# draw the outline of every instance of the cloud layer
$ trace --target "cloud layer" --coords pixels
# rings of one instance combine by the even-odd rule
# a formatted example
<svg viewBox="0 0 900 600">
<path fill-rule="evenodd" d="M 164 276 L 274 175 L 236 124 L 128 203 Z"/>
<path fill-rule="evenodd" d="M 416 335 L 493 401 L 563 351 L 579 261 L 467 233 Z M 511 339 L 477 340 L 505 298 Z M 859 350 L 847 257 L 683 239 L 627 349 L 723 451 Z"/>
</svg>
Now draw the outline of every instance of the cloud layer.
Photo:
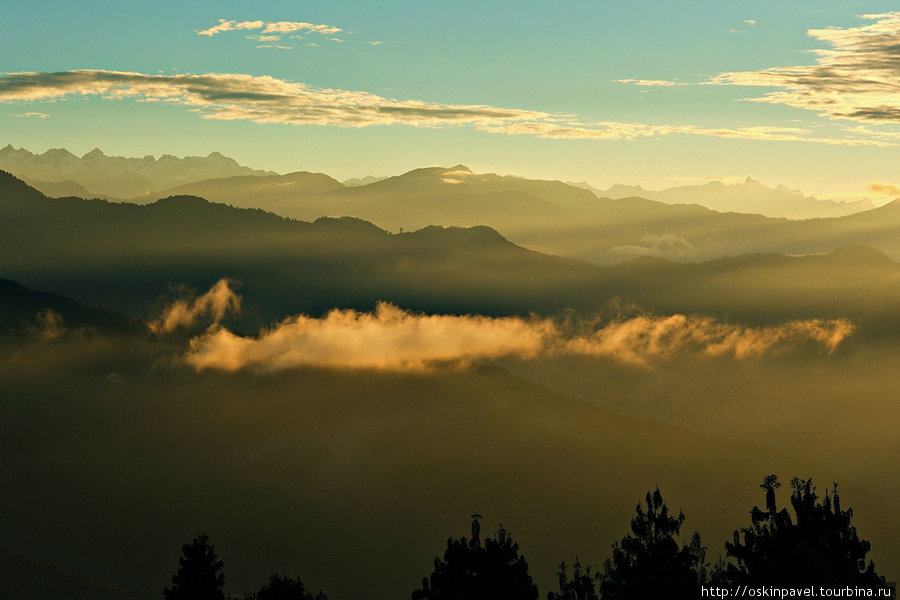
<svg viewBox="0 0 900 600">
<path fill-rule="evenodd" d="M 527 135 L 541 138 L 580 140 L 627 140 L 674 135 L 691 135 L 763 141 L 797 141 L 839 145 L 893 146 L 897 141 L 862 134 L 839 138 L 821 138 L 802 128 L 758 126 L 730 128 L 712 128 L 687 125 L 659 125 L 610 121 L 584 122 L 572 117 L 531 110 L 480 105 L 454 105 L 416 100 L 396 100 L 366 92 L 313 87 L 272 77 L 222 73 L 169 75 L 101 70 L 77 70 L 57 72 L 25 72 L 0 75 L 0 102 L 34 102 L 90 97 L 168 102 L 185 106 L 207 119 L 246 120 L 261 123 L 355 127 L 398 124 L 419 127 L 443 127 L 470 126 L 484 132 L 508 135 Z"/>
<path fill-rule="evenodd" d="M 845 320 L 808 320 L 755 328 L 724 323 L 714 319 L 684 316 L 641 316 L 598 323 L 561 324 L 549 318 L 489 317 L 474 315 L 429 315 L 413 313 L 383 302 L 372 313 L 335 309 L 320 319 L 301 315 L 288 319 L 255 337 L 241 337 L 216 324 L 192 340 L 184 360 L 196 369 L 277 371 L 305 366 L 397 370 L 425 370 L 439 365 L 460 364 L 506 356 L 524 358 L 559 355 L 600 357 L 634 365 L 649 365 L 653 360 L 666 359 L 683 353 L 740 358 L 759 356 L 779 348 L 812 343 L 831 353 L 855 328 Z M 184 304 L 172 313 L 172 323 L 193 322 L 193 315 L 205 311 L 203 297 L 193 304 Z M 217 298 L 234 297 L 222 281 L 210 292 Z"/>
<path fill-rule="evenodd" d="M 448 105 L 411 100 L 401 101 L 381 97 L 371 93 L 333 89 L 319 89 L 266 76 L 253 76 L 240 74 L 168 75 L 149 75 L 140 73 L 97 70 L 78 70 L 48 73 L 12 73 L 0 77 L 0 102 L 19 101 L 56 100 L 71 97 L 96 96 L 109 99 L 128 98 L 176 103 L 191 107 L 205 118 L 228 120 L 248 120 L 261 123 L 309 124 L 360 127 L 371 125 L 402 124 L 430 127 L 445 125 L 490 123 L 547 117 L 545 113 L 478 105 Z"/>
<path fill-rule="evenodd" d="M 775 67 L 763 70 L 721 73 L 707 83 L 717 85 L 773 87 L 782 89 L 751 100 L 813 110 L 831 119 L 849 119 L 867 122 L 900 123 L 900 12 L 861 15 L 865 19 L 875 22 L 863 26 L 847 28 L 812 29 L 807 32 L 811 37 L 830 44 L 832 48 L 812 51 L 816 57 L 816 64 L 805 66 Z"/>
</svg>

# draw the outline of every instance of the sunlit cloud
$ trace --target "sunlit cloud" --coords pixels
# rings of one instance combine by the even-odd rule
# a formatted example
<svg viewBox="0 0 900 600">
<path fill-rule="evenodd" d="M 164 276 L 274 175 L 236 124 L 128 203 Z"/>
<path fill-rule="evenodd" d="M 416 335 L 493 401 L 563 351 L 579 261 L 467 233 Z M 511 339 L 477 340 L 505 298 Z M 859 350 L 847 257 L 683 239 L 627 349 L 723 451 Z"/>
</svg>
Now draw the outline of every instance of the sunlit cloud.
<svg viewBox="0 0 900 600">
<path fill-rule="evenodd" d="M 260 20 L 252 21 L 240 21 L 220 19 L 218 24 L 203 30 L 196 31 L 197 34 L 209 37 L 225 32 L 234 31 L 261 30 L 261 34 L 286 34 L 300 31 L 325 35 L 332 35 L 343 31 L 339 28 L 329 25 L 290 21 L 265 22 Z"/>
<path fill-rule="evenodd" d="M 50 115 L 46 113 L 38 112 L 24 112 L 26 113 L 13 114 L 14 117 L 19 118 L 32 118 L 45 119 L 50 117 Z"/>
<path fill-rule="evenodd" d="M 635 244 L 614 246 L 606 252 L 610 255 L 626 258 L 642 256 L 650 256 L 664 258 L 682 258 L 696 255 L 697 248 L 685 238 L 671 234 L 662 235 L 650 235 L 644 236 Z"/>
<path fill-rule="evenodd" d="M 645 87 L 662 87 L 685 86 L 690 85 L 690 84 L 682 82 L 662 80 L 628 79 L 619 79 L 614 81 L 619 83 L 628 84 Z"/>
<path fill-rule="evenodd" d="M 789 106 L 814 111 L 828 118 L 880 123 L 900 123 L 900 12 L 862 15 L 862 19 L 875 22 L 857 27 L 844 28 L 810 29 L 808 35 L 830 45 L 831 49 L 818 49 L 811 52 L 816 58 L 815 64 L 803 66 L 774 67 L 762 70 L 722 73 L 705 83 L 713 85 L 772 87 L 781 89 L 748 100 Z"/>
<path fill-rule="evenodd" d="M 682 353 L 745 359 L 764 355 L 772 350 L 812 343 L 831 353 L 855 330 L 852 324 L 843 320 L 817 320 L 795 321 L 771 327 L 744 327 L 712 319 L 682 315 L 660 316 L 639 316 L 596 323 L 559 323 L 550 318 L 490 317 L 475 315 L 430 315 L 411 312 L 383 302 L 373 312 L 334 309 L 320 319 L 302 315 L 289 318 L 254 337 L 240 336 L 216 324 L 192 340 L 184 360 L 196 369 L 277 371 L 308 366 L 316 367 L 403 370 L 424 370 L 442 365 L 462 364 L 504 357 L 530 358 L 558 355 L 597 357 L 640 366 L 650 366 L 654 360 L 666 360 Z M 201 311 L 186 303 L 177 311 L 180 316 Z M 223 293 L 222 282 L 214 288 L 216 297 L 231 296 Z M 179 316 L 178 323 L 189 319 Z"/>
<path fill-rule="evenodd" d="M 877 183 L 872 183 L 867 186 L 868 191 L 875 194 L 893 196 L 900 196 L 900 185 Z"/>
<path fill-rule="evenodd" d="M 757 23 L 757 21 L 753 19 L 747 19 L 742 22 L 751 26 L 755 26 Z"/>
<path fill-rule="evenodd" d="M 172 75 L 149 75 L 140 73 L 98 70 L 77 70 L 48 73 L 16 73 L 0 76 L 0 102 L 21 101 L 50 101 L 73 97 L 99 97 L 107 99 L 131 99 L 164 101 L 188 106 L 207 119 L 248 120 L 260 123 L 335 125 L 347 127 L 361 127 L 373 125 L 405 124 L 426 127 L 463 124 L 496 123 L 513 120 L 547 118 L 546 112 L 499 108 L 485 105 L 451 105 L 412 100 L 394 100 L 366 92 L 316 88 L 271 77 L 238 74 Z"/>
<path fill-rule="evenodd" d="M 223 279 L 215 284 L 207 293 L 195 298 L 181 298 L 169 305 L 158 319 L 150 322 L 149 326 L 152 331 L 159 334 L 172 332 L 178 329 L 191 327 L 201 322 L 216 324 L 230 314 L 236 314 L 240 311 L 241 299 L 231 288 L 230 281 Z"/>
<path fill-rule="evenodd" d="M 368 92 L 314 87 L 273 77 L 222 73 L 201 74 L 156 74 L 100 70 L 76 70 L 49 73 L 27 72 L 0 75 L 0 102 L 46 102 L 72 98 L 97 97 L 110 100 L 160 101 L 185 106 L 207 119 L 226 120 L 245 120 L 261 123 L 355 127 L 383 125 L 404 125 L 433 128 L 438 127 L 471 126 L 483 132 L 507 135 L 528 135 L 540 138 L 578 140 L 630 140 L 678 135 L 688 135 L 763 141 L 805 142 L 831 145 L 888 147 L 900 143 L 899 139 L 850 132 L 846 137 L 825 137 L 799 127 L 754 126 L 712 128 L 689 125 L 652 124 L 614 121 L 584 122 L 575 117 L 532 110 L 481 105 L 444 104 L 413 99 L 397 100 Z M 272 43 L 259 46 L 286 49 L 291 47 Z"/>
</svg>

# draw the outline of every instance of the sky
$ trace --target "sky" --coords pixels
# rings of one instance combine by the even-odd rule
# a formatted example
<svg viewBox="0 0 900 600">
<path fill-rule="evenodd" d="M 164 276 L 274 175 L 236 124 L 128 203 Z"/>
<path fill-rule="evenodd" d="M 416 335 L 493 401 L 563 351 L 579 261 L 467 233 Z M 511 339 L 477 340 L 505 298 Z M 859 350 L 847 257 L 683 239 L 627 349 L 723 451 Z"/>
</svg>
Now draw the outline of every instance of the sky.
<svg viewBox="0 0 900 600">
<path fill-rule="evenodd" d="M 99 146 L 107 155 L 205 155 L 216 150 L 251 167 L 287 172 L 304 170 L 327 173 L 337 178 L 390 175 L 425 166 L 466 164 L 473 170 L 588 183 L 600 187 L 626 182 L 651 189 L 749 177 L 826 197 L 845 198 L 897 193 L 900 177 L 900 16 L 895 1 L 840 2 L 828 0 L 717 0 L 617 2 L 607 0 L 539 2 L 525 0 L 356 2 L 337 0 L 252 3 L 228 0 L 180 2 L 36 1 L 4 5 L 4 34 L 0 39 L 0 142 L 38 152 L 62 146 L 79 155 Z"/>
</svg>

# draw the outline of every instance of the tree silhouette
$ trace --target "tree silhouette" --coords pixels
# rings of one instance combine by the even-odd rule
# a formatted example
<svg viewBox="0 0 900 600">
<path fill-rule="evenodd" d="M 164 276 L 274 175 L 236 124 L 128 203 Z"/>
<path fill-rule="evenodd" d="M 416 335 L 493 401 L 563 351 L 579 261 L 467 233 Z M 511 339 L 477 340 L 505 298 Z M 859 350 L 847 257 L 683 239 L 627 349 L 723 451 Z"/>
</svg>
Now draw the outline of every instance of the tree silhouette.
<svg viewBox="0 0 900 600">
<path fill-rule="evenodd" d="M 248 597 L 244 600 L 327 600 L 327 597 L 320 591 L 314 595 L 298 578 L 293 579 L 276 574 L 272 574 L 269 579 L 268 583 L 264 584 L 256 594 Z"/>
<path fill-rule="evenodd" d="M 524 557 L 519 555 L 518 547 L 501 524 L 494 537 L 488 536 L 482 544 L 480 537 L 480 514 L 473 515 L 471 540 L 449 538 L 443 560 L 435 557 L 433 573 L 422 580 L 422 587 L 412 592 L 412 600 L 538 600 L 538 590 L 528 572 L 528 566 Z"/>
<path fill-rule="evenodd" d="M 548 592 L 547 600 L 599 600 L 596 588 L 596 582 L 600 577 L 599 573 L 592 574 L 590 565 L 584 571 L 577 556 L 573 565 L 572 580 L 568 579 L 565 562 L 560 562 L 558 574 L 560 593 Z"/>
<path fill-rule="evenodd" d="M 218 559 L 213 546 L 209 544 L 209 539 L 206 534 L 202 534 L 182 547 L 183 555 L 179 560 L 179 569 L 172 578 L 172 588 L 164 588 L 164 596 L 166 600 L 224 600 L 225 596 L 223 590 L 225 577 L 222 571 L 223 563 Z"/>
<path fill-rule="evenodd" d="M 652 494 L 648 492 L 646 496 L 646 511 L 639 503 L 636 509 L 636 515 L 631 522 L 632 535 L 627 535 L 613 547 L 612 557 L 606 560 L 600 587 L 601 595 L 604 600 L 648 600 L 662 598 L 677 599 L 698 598 L 698 585 L 705 580 L 705 550 L 697 533 L 693 535 L 690 544 L 680 546 L 675 538 L 679 533 L 685 517 L 680 510 L 678 516 L 672 516 L 657 488 Z"/>
<path fill-rule="evenodd" d="M 811 479 L 794 478 L 791 482 L 792 494 L 790 499 L 796 518 L 795 523 L 787 509 L 777 510 L 774 490 L 779 486 L 776 475 L 769 475 L 761 486 L 766 492 L 766 512 L 755 506 L 751 511 L 751 526 L 734 532 L 734 541 L 726 543 L 726 554 L 737 560 L 737 566 L 730 564 L 726 567 L 727 580 L 737 583 L 776 585 L 817 585 L 834 586 L 857 585 L 877 585 L 885 581 L 875 573 L 872 561 L 866 567 L 865 558 L 871 543 L 860 538 L 851 523 L 852 509 L 842 510 L 836 482 L 831 493 L 826 490 L 825 498 L 820 503 Z"/>
</svg>

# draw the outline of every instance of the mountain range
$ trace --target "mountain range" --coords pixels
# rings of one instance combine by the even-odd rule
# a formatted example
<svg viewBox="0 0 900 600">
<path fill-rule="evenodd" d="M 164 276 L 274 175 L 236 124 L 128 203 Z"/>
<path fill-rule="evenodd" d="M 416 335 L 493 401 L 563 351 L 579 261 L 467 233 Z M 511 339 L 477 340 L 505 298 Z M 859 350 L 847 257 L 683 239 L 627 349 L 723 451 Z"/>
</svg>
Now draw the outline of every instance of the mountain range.
<svg viewBox="0 0 900 600">
<path fill-rule="evenodd" d="M 391 231 L 414 230 L 434 224 L 465 227 L 487 224 L 514 242 L 545 253 L 589 261 L 599 265 L 612 264 L 643 255 L 682 261 L 700 261 L 750 253 L 810 254 L 827 252 L 846 245 L 871 244 L 895 258 L 900 258 L 900 204 L 896 201 L 885 206 L 841 217 L 795 220 L 712 210 L 696 204 L 670 204 L 638 197 L 597 198 L 590 191 L 555 181 L 545 181 L 476 173 L 461 165 L 449 168 L 429 167 L 364 185 L 346 187 L 326 175 L 304 172 L 268 177 L 241 177 L 201 181 L 165 190 L 164 194 L 188 194 L 239 207 L 260 208 L 286 217 L 309 220 L 324 216 L 355 216 Z"/>
<path fill-rule="evenodd" d="M 203 157 L 146 156 L 142 158 L 110 157 L 97 148 L 79 157 L 63 149 L 50 149 L 40 155 L 8 145 L 0 150 L 0 168 L 19 176 L 50 197 L 70 196 L 130 199 L 141 203 L 168 195 L 198 192 L 172 188 L 212 178 L 278 175 L 270 171 L 254 170 L 216 152 Z M 646 190 L 639 186 L 618 184 L 602 190 L 581 182 L 566 185 L 589 190 L 598 197 L 615 199 L 639 197 L 669 204 L 698 204 L 719 212 L 735 212 L 796 219 L 841 216 L 875 208 L 868 199 L 843 202 L 818 199 L 780 185 L 773 189 L 748 176 L 741 184 L 730 184 L 714 181 L 701 185 L 680 186 L 658 191 Z M 486 183 L 490 175 L 477 176 L 462 165 L 449 169 L 450 175 L 442 178 L 451 183 L 461 183 L 463 176 Z M 394 178 L 366 176 L 344 180 L 341 185 L 348 188 L 365 186 Z M 496 179 L 503 184 L 493 186 L 493 192 L 523 188 L 523 178 L 507 176 Z M 390 228 L 399 220 L 396 216 L 356 214 Z M 451 223 L 438 221 L 397 224 L 406 228 Z M 297 212 L 298 217 L 310 219 L 326 215 Z M 556 203 L 558 196 L 535 195 Z M 562 194 L 562 185 L 553 185 L 556 194 Z M 269 190 L 265 194 L 274 202 L 279 203 Z M 265 208 L 273 210 L 278 207 L 274 204 Z M 278 182 L 270 181 L 263 188 Z M 528 193 L 534 193 L 533 185 Z"/>
<path fill-rule="evenodd" d="M 146 205 L 69 198 L 52 200 L 8 174 L 0 174 L 0 273 L 37 289 L 49 289 L 144 319 L 158 310 L 174 285 L 206 290 L 223 277 L 238 281 L 248 299 L 242 326 L 251 331 L 298 313 L 318 315 L 334 307 L 370 310 L 379 300 L 430 313 L 473 313 L 490 315 L 555 314 L 568 308 L 590 315 L 618 297 L 658 312 L 700 312 L 754 324 L 798 318 L 852 318 L 867 335 L 881 335 L 900 327 L 888 314 L 900 300 L 900 266 L 876 248 L 852 246 L 859 239 L 897 252 L 900 203 L 847 217 L 800 222 L 716 213 L 699 207 L 674 207 L 649 201 L 597 200 L 609 231 L 648 226 L 661 213 L 688 211 L 701 217 L 666 225 L 692 228 L 697 238 L 750 242 L 768 252 L 684 264 L 647 256 L 606 267 L 544 254 L 518 246 L 490 227 L 430 227 L 395 234 L 356 218 L 320 218 L 313 222 L 291 220 L 257 209 L 241 209 L 191 196 L 174 196 Z M 778 246 L 822 248 L 822 255 L 785 256 Z M 737 229 L 746 218 L 758 226 L 747 230 Z"/>
<path fill-rule="evenodd" d="M 771 188 L 748 176 L 742 183 L 728 184 L 718 181 L 710 181 L 705 184 L 679 186 L 657 191 L 647 190 L 640 186 L 618 184 L 602 190 L 581 184 L 595 192 L 598 196 L 615 199 L 639 197 L 670 204 L 697 204 L 719 212 L 734 212 L 797 219 L 838 217 L 876 208 L 869 198 L 849 201 L 824 200 L 809 196 L 798 190 L 791 190 L 781 185 Z"/>
<path fill-rule="evenodd" d="M 49 195 L 54 196 L 76 195 L 86 197 L 130 198 L 147 197 L 161 189 L 200 179 L 241 175 L 269 175 L 273 173 L 241 166 L 234 160 L 214 151 L 205 157 L 191 156 L 180 158 L 166 154 L 156 158 L 150 155 L 139 158 L 107 156 L 98 147 L 79 157 L 62 148 L 50 149 L 41 154 L 35 154 L 25 149 L 8 145 L 0 150 L 0 168 L 25 179 Z"/>
</svg>

